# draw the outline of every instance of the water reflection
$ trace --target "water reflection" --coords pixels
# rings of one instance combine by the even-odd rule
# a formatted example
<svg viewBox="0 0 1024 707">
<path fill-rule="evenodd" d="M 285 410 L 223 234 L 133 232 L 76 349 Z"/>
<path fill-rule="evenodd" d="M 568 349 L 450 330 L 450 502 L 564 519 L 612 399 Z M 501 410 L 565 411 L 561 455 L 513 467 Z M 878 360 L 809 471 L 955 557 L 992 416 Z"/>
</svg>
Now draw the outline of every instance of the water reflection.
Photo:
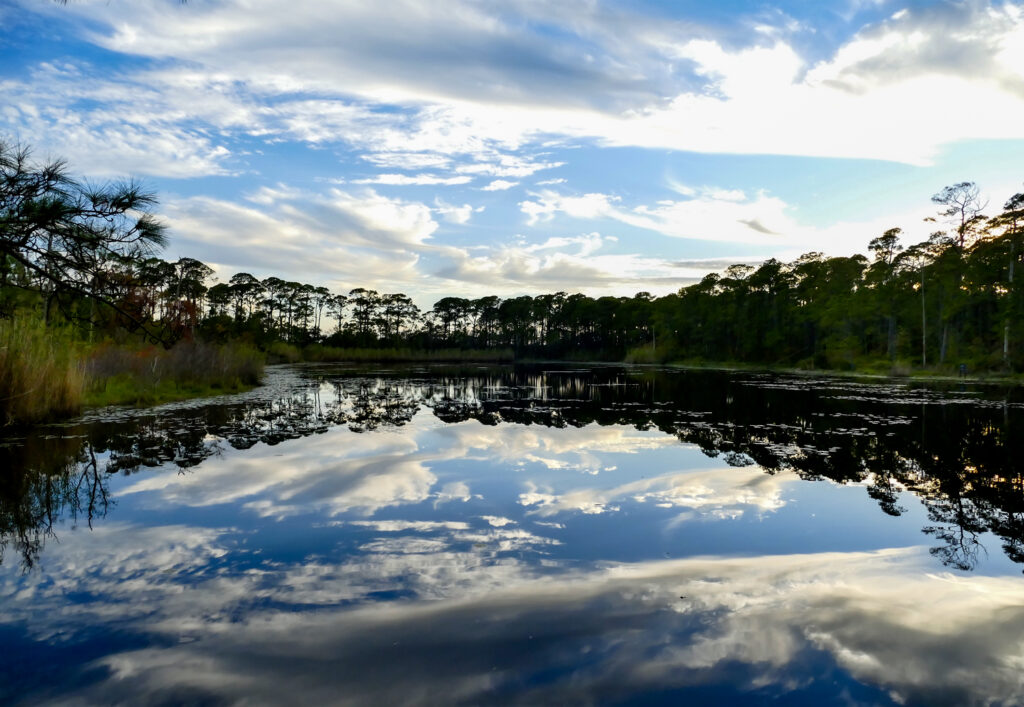
<svg viewBox="0 0 1024 707">
<path fill-rule="evenodd" d="M 620 498 L 644 498 L 652 503 L 728 515 L 747 506 L 769 511 L 783 502 L 770 476 L 787 470 L 804 479 L 862 485 L 884 514 L 897 517 L 908 510 L 900 495 L 911 491 L 928 509 L 924 531 L 938 542 L 931 552 L 947 566 L 970 571 L 987 552 L 980 537 L 989 531 L 1000 538 L 1006 556 L 1024 563 L 1024 482 L 1019 461 L 1024 451 L 1021 404 L 1015 391 L 997 396 L 970 391 L 750 375 L 597 368 L 558 371 L 537 369 L 409 369 L 371 375 L 312 367 L 300 372 L 277 369 L 266 389 L 214 403 L 171 405 L 158 411 L 98 414 L 71 425 L 47 429 L 0 445 L 0 467 L 13 470 L 0 481 L 0 549 L 14 548 L 25 565 L 32 566 L 60 516 L 91 522 L 107 513 L 108 478 L 170 463 L 182 473 L 225 452 L 318 435 L 340 425 L 359 433 L 408 425 L 422 408 L 446 423 L 481 422 L 446 457 L 471 459 L 473 446 L 487 450 L 487 459 L 557 468 L 566 465 L 593 475 L 603 472 L 599 452 L 643 452 L 679 442 L 695 445 L 706 455 L 749 470 L 706 480 L 695 476 L 634 479 L 612 487 L 583 486 L 557 494 L 546 485 L 525 486 L 519 500 L 542 517 L 570 510 L 594 513 L 617 508 Z M 256 494 L 259 486 L 275 485 L 288 503 L 264 498 L 248 501 L 248 508 L 277 519 L 313 505 L 332 516 L 356 509 L 369 514 L 396 500 L 413 504 L 432 496 L 467 499 L 468 489 L 456 483 L 440 493 L 430 490 L 436 478 L 404 437 L 396 434 L 383 449 L 375 439 L 363 455 L 350 455 L 326 465 L 334 453 L 323 450 L 312 465 L 291 457 L 277 464 L 293 477 L 286 482 L 264 473 L 246 475 L 248 486 L 239 487 L 235 469 L 204 468 L 201 481 L 169 491 L 176 502 L 206 505 L 235 501 Z M 139 492 L 173 484 L 160 474 L 133 486 Z M 540 426 L 564 431 L 541 439 L 530 431 Z M 624 432 L 628 428 L 665 434 L 640 435 Z"/>
<path fill-rule="evenodd" d="M 1024 698 L 1021 589 L 1016 578 L 938 576 L 924 571 L 923 558 L 907 550 L 650 561 L 546 572 L 522 558 L 488 562 L 462 546 L 461 525 L 424 528 L 424 540 L 373 543 L 357 563 L 311 562 L 228 573 L 216 560 L 237 551 L 227 529 L 197 533 L 173 525 L 153 531 L 114 526 L 102 531 L 104 550 L 97 555 L 74 540 L 55 549 L 66 571 L 52 574 L 36 590 L 9 601 L 7 621 L 23 619 L 34 641 L 80 642 L 86 655 L 95 650 L 88 628 L 115 620 L 118 632 L 147 636 L 144 643 L 87 659 L 85 669 L 94 677 L 76 688 L 79 703 L 432 704 L 512 702 L 522 704 L 612 703 L 647 695 L 647 702 L 693 700 L 748 704 L 776 701 L 813 704 L 1017 704 Z M 418 596 L 381 601 L 381 593 L 411 583 Z M 57 699 L 64 685 L 40 686 L 33 698 Z M 104 599 L 68 606 L 65 591 Z"/>
<path fill-rule="evenodd" d="M 1022 562 L 1020 402 L 1011 394 L 761 376 L 618 369 L 405 369 L 386 372 L 275 368 L 266 387 L 247 394 L 144 411 L 104 411 L 0 445 L 0 531 L 6 555 L 0 571 L 0 630 L 8 659 L 0 663 L 0 702 L 79 704 L 482 703 L 1003 704 L 1024 702 L 1024 586 L 1012 562 Z"/>
</svg>

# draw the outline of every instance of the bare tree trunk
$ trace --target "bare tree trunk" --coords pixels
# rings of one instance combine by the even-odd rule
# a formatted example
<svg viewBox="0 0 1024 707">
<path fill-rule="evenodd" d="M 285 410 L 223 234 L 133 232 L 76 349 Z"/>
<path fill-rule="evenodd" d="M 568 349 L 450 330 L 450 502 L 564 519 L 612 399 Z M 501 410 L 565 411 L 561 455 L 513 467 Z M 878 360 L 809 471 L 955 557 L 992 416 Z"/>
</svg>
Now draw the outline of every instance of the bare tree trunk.
<svg viewBox="0 0 1024 707">
<path fill-rule="evenodd" d="M 926 306 L 923 267 L 921 273 L 921 305 L 922 327 L 922 367 L 927 367 L 927 345 L 926 322 Z"/>
<path fill-rule="evenodd" d="M 1010 320 L 1009 309 L 1012 304 L 1013 292 L 1014 266 L 1016 257 L 1015 254 L 1015 243 L 1011 239 L 1010 246 L 1010 257 L 1008 273 L 1008 280 L 1009 286 L 1007 295 L 1008 299 L 1007 311 L 1004 320 L 1003 355 L 1003 361 L 1004 367 L 1009 368 L 1009 346 Z"/>
<path fill-rule="evenodd" d="M 895 319 L 891 314 L 887 318 L 888 327 L 887 346 L 887 354 L 891 361 L 895 356 L 895 336 L 896 332 Z"/>
</svg>

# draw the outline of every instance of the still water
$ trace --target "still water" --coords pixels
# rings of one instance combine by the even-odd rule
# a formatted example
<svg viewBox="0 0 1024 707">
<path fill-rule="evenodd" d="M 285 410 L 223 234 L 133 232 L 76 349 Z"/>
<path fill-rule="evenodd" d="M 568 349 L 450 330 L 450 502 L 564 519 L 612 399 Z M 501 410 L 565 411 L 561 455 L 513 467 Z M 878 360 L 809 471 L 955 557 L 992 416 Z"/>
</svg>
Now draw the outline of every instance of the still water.
<svg viewBox="0 0 1024 707">
<path fill-rule="evenodd" d="M 111 409 L 0 441 L 0 702 L 19 704 L 721 704 L 1024 704 L 1024 397 L 1022 391 L 970 386 L 929 387 L 802 377 L 613 367 L 320 367 L 272 367 L 265 386 L 250 393 L 138 411 Z"/>
</svg>

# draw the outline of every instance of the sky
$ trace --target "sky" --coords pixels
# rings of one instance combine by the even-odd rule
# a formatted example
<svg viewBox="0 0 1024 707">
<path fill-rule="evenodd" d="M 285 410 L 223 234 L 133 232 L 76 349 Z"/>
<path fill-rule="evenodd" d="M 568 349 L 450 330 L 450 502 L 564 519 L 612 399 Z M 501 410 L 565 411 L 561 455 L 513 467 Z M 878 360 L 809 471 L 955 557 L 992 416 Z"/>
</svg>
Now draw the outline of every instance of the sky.
<svg viewBox="0 0 1024 707">
<path fill-rule="evenodd" d="M 241 271 L 326 286 L 339 293 L 358 287 L 410 294 L 422 307 L 443 296 L 511 296 L 561 291 L 598 295 L 667 294 L 734 263 L 793 259 L 808 251 L 851 256 L 889 228 L 901 227 L 906 245 L 924 240 L 936 225 L 922 220 L 938 211 L 929 198 L 950 183 L 975 180 L 989 202 L 989 215 L 1024 186 L 1024 3 L 867 0 L 760 2 L 541 0 L 352 1 L 346 0 L 69 0 L 0 0 L 0 137 L 32 147 L 36 158 L 65 157 L 73 174 L 97 182 L 133 176 L 157 193 L 171 242 L 163 257 L 193 256 L 213 266 L 220 282 Z"/>
</svg>

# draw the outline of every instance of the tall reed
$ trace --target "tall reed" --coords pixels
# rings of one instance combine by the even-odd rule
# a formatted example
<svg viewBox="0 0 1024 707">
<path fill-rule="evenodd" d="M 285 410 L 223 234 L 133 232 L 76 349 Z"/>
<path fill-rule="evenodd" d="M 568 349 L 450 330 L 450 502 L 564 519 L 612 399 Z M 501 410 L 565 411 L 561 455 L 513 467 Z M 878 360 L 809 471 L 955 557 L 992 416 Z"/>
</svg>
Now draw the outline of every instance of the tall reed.
<svg viewBox="0 0 1024 707">
<path fill-rule="evenodd" d="M 86 377 L 83 367 L 76 354 L 74 345 L 68 333 L 58 328 L 46 327 L 38 316 L 24 314 L 14 319 L 0 320 L 0 424 L 5 425 L 30 423 L 77 412 L 82 406 Z"/>
</svg>

